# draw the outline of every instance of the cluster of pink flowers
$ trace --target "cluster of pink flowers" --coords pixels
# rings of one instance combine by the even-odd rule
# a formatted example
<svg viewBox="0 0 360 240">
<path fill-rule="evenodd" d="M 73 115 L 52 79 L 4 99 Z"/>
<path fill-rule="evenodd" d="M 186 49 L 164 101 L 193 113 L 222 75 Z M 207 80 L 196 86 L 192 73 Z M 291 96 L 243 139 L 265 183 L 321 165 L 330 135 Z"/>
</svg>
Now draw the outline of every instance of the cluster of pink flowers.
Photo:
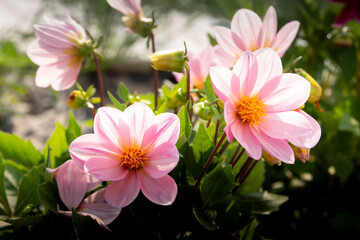
<svg viewBox="0 0 360 240">
<path fill-rule="evenodd" d="M 313 148 L 320 139 L 321 129 L 318 123 L 301 109 L 310 95 L 310 83 L 301 76 L 291 73 L 283 73 L 281 58 L 290 46 L 296 36 L 299 26 L 297 21 L 289 22 L 277 32 L 277 16 L 273 7 L 269 7 L 263 20 L 255 13 L 246 9 L 240 9 L 234 16 L 231 22 L 231 28 L 215 27 L 215 36 L 218 44 L 215 48 L 206 47 L 198 54 L 190 54 L 189 59 L 191 82 L 192 87 L 202 90 L 204 82 L 209 75 L 216 94 L 224 103 L 225 132 L 229 141 L 236 139 L 244 148 L 250 157 L 257 160 L 263 155 L 263 151 L 285 163 L 294 163 L 295 159 L 293 150 L 289 144 L 306 149 Z M 144 103 L 134 103 L 123 111 L 108 107 L 99 108 L 94 120 L 94 133 L 82 135 L 71 143 L 69 150 L 72 159 L 53 171 L 62 201 L 68 210 L 59 210 L 60 214 L 71 215 L 71 209 L 76 209 L 79 213 L 91 216 L 104 226 L 108 224 L 117 217 L 121 209 L 135 200 L 140 191 L 152 202 L 162 205 L 171 205 L 177 196 L 177 186 L 174 180 L 168 175 L 176 166 L 179 160 L 179 154 L 176 144 L 179 138 L 180 126 L 179 118 L 175 114 L 165 113 L 157 115 Z M 47 19 L 47 24 L 34 26 L 37 39 L 31 44 L 28 50 L 29 57 L 40 66 L 36 75 L 36 84 L 40 87 L 46 87 L 50 85 L 56 90 L 68 89 L 75 83 L 84 56 L 81 50 L 87 39 L 84 29 L 69 17 L 65 22 Z M 111 6 L 131 18 L 142 18 L 141 0 L 106 0 Z M 107 186 L 83 199 L 86 193 L 94 189 L 101 181 L 108 182 Z M 176 78 L 182 78 L 180 73 Z"/>
</svg>

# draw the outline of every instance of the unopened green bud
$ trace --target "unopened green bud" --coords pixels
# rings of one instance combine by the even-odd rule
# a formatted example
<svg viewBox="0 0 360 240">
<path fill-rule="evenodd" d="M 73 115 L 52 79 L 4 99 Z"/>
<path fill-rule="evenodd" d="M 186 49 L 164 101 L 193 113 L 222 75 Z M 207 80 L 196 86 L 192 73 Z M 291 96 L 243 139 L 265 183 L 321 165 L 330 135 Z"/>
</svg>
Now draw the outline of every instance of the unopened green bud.
<svg viewBox="0 0 360 240">
<path fill-rule="evenodd" d="M 178 109 L 182 106 L 186 104 L 186 95 L 182 88 L 179 88 L 171 94 L 170 99 L 167 99 L 167 108 L 173 110 Z"/>
<path fill-rule="evenodd" d="M 149 18 L 141 17 L 139 18 L 131 16 L 124 16 L 123 15 L 122 20 L 127 27 L 136 33 L 143 37 L 145 37 L 149 36 L 151 32 L 154 27 L 153 20 Z"/>
<path fill-rule="evenodd" d="M 267 152 L 263 150 L 262 152 L 262 156 L 268 164 L 269 163 L 272 167 L 275 164 L 279 166 L 281 165 L 281 161 L 268 153 Z"/>
<path fill-rule="evenodd" d="M 81 91 L 77 90 L 73 90 L 69 95 L 66 102 L 69 107 L 74 109 L 78 109 L 82 108 L 86 106 L 86 100 L 83 93 Z"/>
<path fill-rule="evenodd" d="M 295 71 L 297 74 L 303 77 L 310 82 L 311 86 L 310 96 L 309 97 L 307 101 L 307 102 L 311 103 L 315 103 L 319 101 L 322 95 L 322 89 L 321 87 L 315 79 L 304 70 L 300 68 L 295 69 Z"/>
<path fill-rule="evenodd" d="M 194 109 L 197 108 L 198 113 L 197 113 L 199 117 L 205 120 L 211 120 L 214 114 L 213 110 L 212 110 L 211 106 L 206 99 L 205 101 L 197 103 L 198 104 L 194 105 Z"/>
<path fill-rule="evenodd" d="M 161 51 L 155 52 L 149 57 L 152 63 L 152 66 L 155 70 L 166 71 L 176 72 L 183 73 L 187 59 L 187 58 L 184 52 L 180 50 L 163 50 L 165 51 Z"/>
</svg>

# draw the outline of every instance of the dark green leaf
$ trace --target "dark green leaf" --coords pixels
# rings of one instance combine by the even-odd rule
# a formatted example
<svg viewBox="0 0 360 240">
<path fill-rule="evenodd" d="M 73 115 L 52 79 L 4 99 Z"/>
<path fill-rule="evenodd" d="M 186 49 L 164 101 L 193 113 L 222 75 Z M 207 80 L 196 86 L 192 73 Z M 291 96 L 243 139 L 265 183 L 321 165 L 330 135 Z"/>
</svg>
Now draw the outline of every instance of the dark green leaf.
<svg viewBox="0 0 360 240">
<path fill-rule="evenodd" d="M 109 90 L 107 93 L 110 99 L 114 105 L 115 107 L 116 108 L 122 111 L 124 111 L 126 109 L 126 105 L 119 102 L 110 92 Z"/>
<path fill-rule="evenodd" d="M 185 106 L 183 106 L 180 110 L 178 114 L 178 116 L 180 120 L 180 136 L 184 134 L 187 139 L 190 137 L 192 125 L 191 124 L 187 110 Z"/>
<path fill-rule="evenodd" d="M 42 183 L 37 186 L 37 190 L 40 201 L 44 204 L 45 208 L 50 210 L 54 212 L 57 212 L 57 205 L 59 204 L 60 200 L 58 193 L 58 191 L 57 186 L 55 182 L 45 182 L 43 183 Z"/>
<path fill-rule="evenodd" d="M 68 149 L 69 146 L 67 140 L 66 133 L 66 129 L 59 123 L 57 123 L 54 131 L 52 135 L 48 140 L 43 150 L 44 159 L 48 159 L 48 148 L 49 146 L 51 150 L 50 153 L 51 164 L 51 168 L 55 168 L 61 164 L 68 159 L 62 159 L 67 157 Z"/>
<path fill-rule="evenodd" d="M 200 186 L 200 192 L 201 196 L 204 206 L 210 206 L 217 202 L 222 200 L 229 195 L 230 195 L 233 188 L 235 184 L 234 183 L 235 176 L 233 174 L 231 170 L 231 165 L 225 166 L 221 166 L 223 165 L 219 164 L 207 175 L 206 175 Z"/>
<path fill-rule="evenodd" d="M 201 163 L 204 164 L 210 155 L 213 149 L 213 142 L 209 137 L 203 124 L 201 122 L 200 124 L 196 134 L 193 142 L 192 145 L 196 159 L 196 161 Z"/>
<path fill-rule="evenodd" d="M 207 98 L 209 102 L 213 102 L 215 101 L 217 97 L 213 89 L 210 78 L 208 76 L 206 80 L 204 83 L 204 91 Z"/>
<path fill-rule="evenodd" d="M 265 166 L 264 162 L 261 158 L 260 160 L 252 160 L 254 161 L 258 161 L 255 166 L 247 177 L 245 181 L 243 182 L 239 188 L 236 193 L 236 195 L 245 195 L 251 193 L 258 192 L 262 186 L 265 179 L 264 177 L 265 171 Z M 242 166 L 245 161 L 247 157 L 245 153 L 243 157 L 239 162 L 242 162 L 238 165 Z"/>
<path fill-rule="evenodd" d="M 73 140 L 81 135 L 81 128 L 76 121 L 76 119 L 75 119 L 72 111 L 70 109 L 69 114 L 68 125 L 66 131 L 66 136 L 68 144 L 70 144 Z"/>
<path fill-rule="evenodd" d="M 208 230 L 215 230 L 216 226 L 211 222 L 215 219 L 216 215 L 216 211 L 215 214 L 214 214 L 210 214 L 210 216 L 204 212 L 202 212 L 194 207 L 193 210 L 194 215 L 196 219 L 197 219 L 200 224 Z M 215 215 L 215 217 L 213 216 Z"/>
<path fill-rule="evenodd" d="M 270 212 L 278 211 L 280 206 L 281 205 L 288 200 L 287 196 L 271 193 L 264 191 L 265 192 L 260 192 L 248 194 L 242 197 L 240 201 L 251 201 L 252 203 L 252 208 L 251 212 L 254 214 L 258 214 L 265 215 L 272 213 Z"/>
<path fill-rule="evenodd" d="M 21 217 L 15 216 L 2 220 L 4 221 L 18 227 L 23 226 L 32 226 L 40 224 L 42 220 L 42 215 L 26 215 L 25 217 Z"/>
<path fill-rule="evenodd" d="M 11 135 L 0 131 L 0 151 L 5 159 L 9 159 L 21 164 L 29 168 L 36 165 L 40 164 L 43 160 L 41 153 L 36 149 L 30 141 L 26 141 L 22 139 L 15 135 Z"/>
<path fill-rule="evenodd" d="M 5 213 L 9 216 L 11 215 L 11 211 L 6 194 L 5 189 L 5 166 L 2 157 L 1 152 L 0 155 L 0 201 L 2 208 L 7 212 Z"/>
<path fill-rule="evenodd" d="M 19 189 L 17 202 L 15 207 L 14 214 L 16 216 L 18 216 L 28 204 L 32 204 L 35 206 L 39 205 L 40 202 L 38 197 L 37 190 L 37 185 L 41 183 L 43 177 L 43 173 L 45 169 L 44 165 L 38 165 L 40 166 L 33 167 L 29 172 L 29 173 L 24 175 L 19 185 Z"/>
<path fill-rule="evenodd" d="M 127 87 L 121 82 L 120 81 L 119 86 L 117 92 L 117 94 L 121 101 L 125 102 L 125 103 L 129 102 L 129 91 Z"/>
<path fill-rule="evenodd" d="M 73 227 L 75 231 L 76 235 L 79 240 L 84 239 L 93 239 L 101 236 L 102 239 L 109 239 L 110 237 L 110 232 L 109 232 L 104 229 L 100 227 L 96 220 L 95 220 L 89 216 L 79 215 L 73 208 L 72 213 L 72 219 Z"/>
<path fill-rule="evenodd" d="M 245 227 L 241 230 L 240 231 L 240 236 L 239 240 L 251 240 L 253 239 L 254 231 L 257 225 L 257 220 L 255 219 L 253 219 L 250 224 Z"/>
</svg>

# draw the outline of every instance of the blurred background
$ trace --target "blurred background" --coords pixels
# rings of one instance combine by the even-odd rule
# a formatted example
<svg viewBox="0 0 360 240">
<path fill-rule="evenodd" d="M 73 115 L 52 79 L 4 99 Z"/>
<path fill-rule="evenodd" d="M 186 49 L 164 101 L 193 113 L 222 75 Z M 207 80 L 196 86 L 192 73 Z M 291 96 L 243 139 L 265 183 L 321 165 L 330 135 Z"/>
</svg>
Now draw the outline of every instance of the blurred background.
<svg viewBox="0 0 360 240">
<path fill-rule="evenodd" d="M 184 40 L 190 52 L 206 44 L 213 43 L 213 26 L 220 25 L 229 27 L 232 16 L 239 8 L 247 8 L 253 10 L 262 18 L 270 4 L 275 7 L 278 17 L 278 29 L 289 21 L 298 20 L 301 24 L 297 38 L 282 59 L 285 69 L 292 69 L 295 58 L 302 57 L 294 66 L 303 68 L 319 82 L 323 89 L 323 96 L 320 102 L 321 111 L 312 105 L 306 105 L 306 111 L 320 122 L 322 129 L 322 137 L 319 143 L 311 152 L 310 162 L 304 163 L 298 161 L 293 165 L 267 166 L 263 186 L 264 190 L 289 196 L 289 200 L 281 206 L 280 210 L 269 215 L 259 216 L 259 224 L 256 234 L 267 239 L 360 239 L 360 150 L 360 25 L 353 20 L 340 28 L 334 28 L 333 23 L 344 4 L 337 4 L 321 0 L 152 0 L 143 0 L 142 4 L 145 15 L 149 17 L 154 14 L 157 27 L 154 31 L 157 50 L 172 49 L 184 49 Z M 30 42 L 35 39 L 32 26 L 43 21 L 44 16 L 64 19 L 66 15 L 70 15 L 92 34 L 96 40 L 103 34 L 104 39 L 99 51 L 106 59 L 101 63 L 106 89 L 115 93 L 119 82 L 123 82 L 131 92 L 147 93 L 152 91 L 152 71 L 148 57 L 151 53 L 151 49 L 147 47 L 147 40 L 126 31 L 121 19 L 121 14 L 110 8 L 106 1 L 73 0 L 0 0 L 0 129 L 30 140 L 37 148 L 42 149 L 46 140 L 50 136 L 58 120 L 61 124 L 66 124 L 68 108 L 65 103 L 66 98 L 70 91 L 56 92 L 51 89 L 42 89 L 35 86 L 34 78 L 37 67 L 26 56 L 25 51 Z M 79 77 L 80 83 L 85 87 L 96 82 L 95 65 L 90 61 L 85 64 Z M 86 126 L 90 126 L 86 121 L 91 115 L 91 110 L 75 110 L 75 117 Z M 174 78 L 170 73 L 160 73 L 161 80 Z"/>
</svg>

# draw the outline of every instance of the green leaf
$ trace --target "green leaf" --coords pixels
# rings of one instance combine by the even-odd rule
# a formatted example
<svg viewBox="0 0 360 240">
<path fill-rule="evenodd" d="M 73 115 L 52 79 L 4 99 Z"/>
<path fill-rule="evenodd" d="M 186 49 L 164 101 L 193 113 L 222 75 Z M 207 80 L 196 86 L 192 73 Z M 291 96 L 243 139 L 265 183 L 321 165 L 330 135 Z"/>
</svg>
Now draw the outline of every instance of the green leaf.
<svg viewBox="0 0 360 240">
<path fill-rule="evenodd" d="M 207 98 L 209 102 L 213 102 L 215 101 L 217 97 L 213 89 L 210 78 L 208 76 L 206 80 L 204 83 L 204 91 Z"/>
<path fill-rule="evenodd" d="M 5 166 L 2 157 L 1 153 L 0 155 L 0 202 L 2 206 L 2 208 L 7 212 L 5 213 L 9 216 L 11 215 L 11 211 L 6 194 L 5 189 Z"/>
<path fill-rule="evenodd" d="M 245 195 L 251 193 L 258 192 L 261 188 L 265 179 L 265 166 L 264 162 L 261 158 L 260 160 L 252 160 L 254 161 L 258 161 L 255 166 L 236 192 L 236 195 Z M 238 162 L 242 161 L 242 166 L 245 161 L 246 157 L 244 153 L 245 157 L 243 156 L 241 160 Z"/>
<path fill-rule="evenodd" d="M 42 165 L 34 167 L 29 171 L 29 173 L 24 175 L 19 185 L 19 189 L 17 202 L 15 207 L 14 214 L 16 216 L 18 216 L 28 204 L 32 204 L 35 206 L 39 205 L 40 203 L 37 192 L 37 185 L 41 183 L 43 175 L 45 168 L 43 164 Z"/>
<path fill-rule="evenodd" d="M 191 132 L 192 127 L 187 110 L 185 106 L 183 106 L 178 113 L 178 116 L 180 120 L 180 136 L 184 134 L 187 139 L 189 139 Z"/>
<path fill-rule="evenodd" d="M 211 212 L 210 214 L 206 214 L 210 212 L 202 212 L 197 209 L 194 206 L 193 211 L 194 215 L 196 219 L 197 219 L 200 224 L 208 230 L 215 230 L 216 226 L 211 222 L 215 219 L 216 215 L 216 211 L 215 213 Z M 214 216 L 215 214 L 215 217 Z"/>
<path fill-rule="evenodd" d="M 120 82 L 119 85 L 117 92 L 117 94 L 121 101 L 125 102 L 125 103 L 129 102 L 129 91 L 127 87 L 122 83 L 124 82 Z"/>
<path fill-rule="evenodd" d="M 19 227 L 24 226 L 32 226 L 40 224 L 42 220 L 42 215 L 27 215 L 24 217 L 13 216 L 9 218 L 2 220 L 4 221 L 11 224 L 11 225 Z"/>
<path fill-rule="evenodd" d="M 126 109 L 126 105 L 119 102 L 110 92 L 111 91 L 107 91 L 107 93 L 110 99 L 114 105 L 115 107 L 116 108 L 122 111 L 124 111 Z"/>
<path fill-rule="evenodd" d="M 251 240 L 253 239 L 254 231 L 257 225 L 257 220 L 255 219 L 253 219 L 250 224 L 245 227 L 239 231 L 240 236 L 239 240 Z"/>
<path fill-rule="evenodd" d="M 200 193 L 204 206 L 210 206 L 217 202 L 221 201 L 229 195 L 230 195 L 233 188 L 235 184 L 234 183 L 235 176 L 233 174 L 231 170 L 231 165 L 223 166 L 219 163 L 209 174 L 205 176 L 201 184 L 200 189 Z"/>
<path fill-rule="evenodd" d="M 69 114 L 68 125 L 66 131 L 66 136 L 68 144 L 69 144 L 75 139 L 81 135 L 81 128 L 76 121 L 76 119 L 75 119 L 72 111 L 70 109 Z"/>
<path fill-rule="evenodd" d="M 0 151 L 5 159 L 9 159 L 21 164 L 29 168 L 30 168 L 43 162 L 43 159 L 40 151 L 37 150 L 30 141 L 26 141 L 22 139 L 15 135 L 11 135 L 0 131 Z"/>
<path fill-rule="evenodd" d="M 98 223 L 94 219 L 89 216 L 80 215 L 80 214 L 73 209 L 72 210 L 72 219 L 73 227 L 75 231 L 76 235 L 79 240 L 84 239 L 94 239 L 95 236 L 101 236 L 102 239 L 110 239 L 111 237 L 110 232 L 105 231 L 104 229 L 100 227 Z"/>
<path fill-rule="evenodd" d="M 210 155 L 213 149 L 213 142 L 209 137 L 203 124 L 204 123 L 200 123 L 199 127 L 196 134 L 193 142 L 192 145 L 196 159 L 196 161 L 201 163 L 204 164 Z"/>
<path fill-rule="evenodd" d="M 50 150 L 51 168 L 55 168 L 60 165 L 65 161 L 69 159 L 68 153 L 68 149 L 69 145 L 67 139 L 66 133 L 66 129 L 59 123 L 57 123 L 56 127 L 52 135 L 48 140 L 43 150 L 44 159 L 48 159 L 48 147 L 50 147 Z"/>
<path fill-rule="evenodd" d="M 278 211 L 280 206 L 281 205 L 288 200 L 287 196 L 271 193 L 264 191 L 265 192 L 260 192 L 248 194 L 242 197 L 240 201 L 251 201 L 252 203 L 252 207 L 251 211 L 253 214 L 257 214 L 266 215 L 272 213 L 270 212 Z"/>
<path fill-rule="evenodd" d="M 59 196 L 56 182 L 46 182 L 39 184 L 37 187 L 37 191 L 40 201 L 44 204 L 45 208 L 50 210 L 56 213 L 57 211 L 57 206 L 60 201 L 60 197 Z"/>
<path fill-rule="evenodd" d="M 338 129 L 341 131 L 346 131 L 350 132 L 356 136 L 360 136 L 360 125 L 358 121 L 348 113 L 344 113 L 340 122 L 339 125 Z"/>
</svg>

